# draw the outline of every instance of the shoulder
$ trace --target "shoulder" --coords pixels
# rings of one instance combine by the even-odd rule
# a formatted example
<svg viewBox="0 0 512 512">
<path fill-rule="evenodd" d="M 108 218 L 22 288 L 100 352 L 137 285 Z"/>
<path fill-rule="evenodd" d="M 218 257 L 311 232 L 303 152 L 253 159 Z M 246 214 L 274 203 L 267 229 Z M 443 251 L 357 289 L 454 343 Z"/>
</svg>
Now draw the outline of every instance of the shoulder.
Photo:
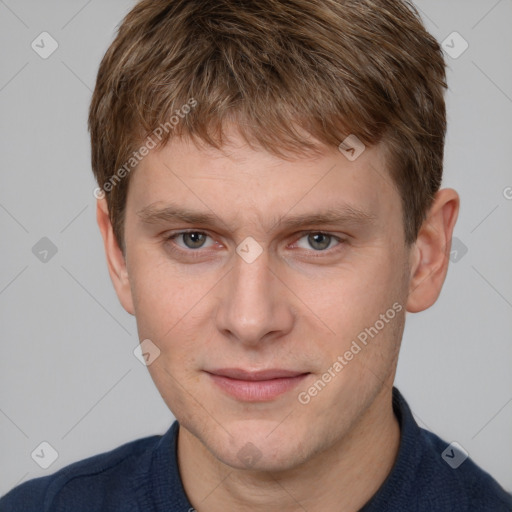
<svg viewBox="0 0 512 512">
<path fill-rule="evenodd" d="M 137 485 L 145 479 L 150 469 L 152 454 L 162 436 L 155 435 L 130 442 L 111 450 L 71 464 L 50 475 L 34 479 L 17 486 L 0 499 L 0 512 L 38 512 L 72 510 L 78 512 L 89 510 L 134 510 L 135 500 L 130 498 L 135 492 Z M 127 506 L 119 507 L 125 501 Z"/>
<path fill-rule="evenodd" d="M 512 512 L 512 496 L 508 493 L 486 472 L 476 464 L 460 445 L 448 443 L 432 432 L 419 427 L 408 404 L 397 388 L 393 387 L 393 409 L 400 425 L 400 445 L 394 467 L 385 482 L 363 510 L 370 512 L 413 510 L 417 512 L 429 512 L 434 510 L 438 512 Z"/>
<path fill-rule="evenodd" d="M 423 486 L 428 487 L 426 494 L 432 503 L 440 510 L 444 510 L 465 511 L 473 510 L 499 512 L 512 512 L 512 495 L 506 492 L 493 477 L 477 465 L 462 448 L 455 444 L 447 443 L 435 434 L 424 429 L 420 428 L 420 438 L 424 446 L 422 462 L 418 469 L 418 476 Z"/>
</svg>

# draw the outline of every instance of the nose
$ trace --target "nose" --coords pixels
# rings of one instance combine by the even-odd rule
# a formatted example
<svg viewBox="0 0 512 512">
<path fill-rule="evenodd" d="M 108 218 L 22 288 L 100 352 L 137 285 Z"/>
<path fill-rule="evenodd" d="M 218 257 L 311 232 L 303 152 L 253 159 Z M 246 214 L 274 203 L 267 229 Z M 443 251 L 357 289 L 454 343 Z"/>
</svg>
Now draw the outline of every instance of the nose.
<svg viewBox="0 0 512 512">
<path fill-rule="evenodd" d="M 268 251 L 264 251 L 256 260 L 249 263 L 235 253 L 234 258 L 234 267 L 222 282 L 221 297 L 216 316 L 217 327 L 222 334 L 249 347 L 255 347 L 280 337 L 290 332 L 293 326 L 295 316 L 293 306 L 291 302 L 292 296 L 290 291 L 278 275 L 278 269 L 273 270 L 270 265 Z"/>
</svg>

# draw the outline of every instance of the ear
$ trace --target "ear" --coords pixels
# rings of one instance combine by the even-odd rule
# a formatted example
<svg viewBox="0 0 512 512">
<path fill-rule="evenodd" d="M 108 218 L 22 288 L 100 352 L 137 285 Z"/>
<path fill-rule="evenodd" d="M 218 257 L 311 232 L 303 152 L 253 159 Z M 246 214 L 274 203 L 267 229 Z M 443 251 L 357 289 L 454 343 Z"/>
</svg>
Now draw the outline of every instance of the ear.
<svg viewBox="0 0 512 512">
<path fill-rule="evenodd" d="M 112 225 L 109 216 L 107 203 L 105 198 L 97 199 L 97 222 L 103 239 L 108 268 L 110 276 L 119 300 L 126 311 L 134 316 L 134 310 L 131 289 L 125 259 L 114 234 Z"/>
<path fill-rule="evenodd" d="M 447 273 L 453 229 L 458 216 L 460 200 L 456 191 L 452 189 L 443 189 L 438 192 L 425 220 L 421 227 L 411 252 L 411 272 L 409 284 L 409 293 L 406 306 L 406 310 L 413 313 L 425 310 L 434 304 L 440 293 Z"/>
</svg>

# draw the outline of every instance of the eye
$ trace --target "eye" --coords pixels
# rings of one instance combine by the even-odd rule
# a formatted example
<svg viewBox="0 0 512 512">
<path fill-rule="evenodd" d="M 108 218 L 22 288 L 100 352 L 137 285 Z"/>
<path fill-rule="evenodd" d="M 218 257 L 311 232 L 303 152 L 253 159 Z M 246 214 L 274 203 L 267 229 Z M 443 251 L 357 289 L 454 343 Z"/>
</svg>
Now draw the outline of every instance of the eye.
<svg viewBox="0 0 512 512">
<path fill-rule="evenodd" d="M 192 231 L 183 231 L 172 234 L 166 237 L 166 240 L 174 246 L 169 248 L 174 252 L 180 251 L 192 255 L 192 253 L 203 254 L 199 249 L 206 249 L 215 245 L 216 242 L 205 232 L 190 230 Z M 343 246 L 344 240 L 331 234 L 323 232 L 305 232 L 294 245 L 300 249 L 304 249 L 312 253 L 330 253 L 332 248 L 334 252 L 338 246 Z M 210 244 L 207 243 L 207 239 L 210 239 Z"/>
<path fill-rule="evenodd" d="M 198 231 L 188 231 L 176 233 L 168 237 L 167 240 L 172 240 L 179 247 L 183 249 L 199 249 L 204 248 L 210 246 L 205 246 L 205 240 L 210 237 L 206 233 Z M 182 245 L 175 241 L 181 238 L 184 244 Z"/>
<path fill-rule="evenodd" d="M 324 232 L 311 232 L 304 235 L 296 244 L 299 245 L 300 240 L 305 239 L 309 247 L 300 247 L 308 250 L 312 247 L 314 251 L 327 252 L 326 249 L 331 249 L 331 242 L 335 241 L 338 242 L 337 246 L 343 242 L 339 238 Z"/>
</svg>

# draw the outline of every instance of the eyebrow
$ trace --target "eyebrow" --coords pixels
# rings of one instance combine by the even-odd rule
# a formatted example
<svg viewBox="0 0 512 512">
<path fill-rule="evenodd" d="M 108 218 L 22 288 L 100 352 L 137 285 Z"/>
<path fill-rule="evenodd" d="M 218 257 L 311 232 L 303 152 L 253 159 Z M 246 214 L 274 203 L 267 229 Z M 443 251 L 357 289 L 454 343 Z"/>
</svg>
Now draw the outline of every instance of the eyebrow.
<svg viewBox="0 0 512 512">
<path fill-rule="evenodd" d="M 373 224 L 378 217 L 371 213 L 351 205 L 344 204 L 331 207 L 321 211 L 300 214 L 292 216 L 280 216 L 274 220 L 271 229 L 278 225 L 287 228 L 296 228 L 307 225 L 340 224 L 360 225 Z M 170 204 L 163 207 L 157 207 L 154 205 L 147 206 L 136 213 L 144 224 L 153 224 L 175 222 L 182 222 L 188 224 L 193 224 L 214 227 L 220 224 L 225 224 L 218 216 L 213 213 L 198 211 Z"/>
</svg>

